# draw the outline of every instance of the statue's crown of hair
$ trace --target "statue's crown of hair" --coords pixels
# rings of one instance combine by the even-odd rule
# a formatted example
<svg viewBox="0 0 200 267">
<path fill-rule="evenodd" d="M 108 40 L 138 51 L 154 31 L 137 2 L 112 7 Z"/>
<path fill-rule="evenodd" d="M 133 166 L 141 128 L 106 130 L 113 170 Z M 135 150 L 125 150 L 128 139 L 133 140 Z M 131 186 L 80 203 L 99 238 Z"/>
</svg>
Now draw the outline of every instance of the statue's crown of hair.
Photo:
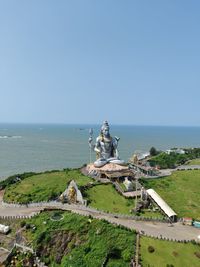
<svg viewBox="0 0 200 267">
<path fill-rule="evenodd" d="M 104 121 L 102 125 L 101 130 L 105 129 L 106 127 L 110 128 L 109 127 L 108 121 Z"/>
</svg>

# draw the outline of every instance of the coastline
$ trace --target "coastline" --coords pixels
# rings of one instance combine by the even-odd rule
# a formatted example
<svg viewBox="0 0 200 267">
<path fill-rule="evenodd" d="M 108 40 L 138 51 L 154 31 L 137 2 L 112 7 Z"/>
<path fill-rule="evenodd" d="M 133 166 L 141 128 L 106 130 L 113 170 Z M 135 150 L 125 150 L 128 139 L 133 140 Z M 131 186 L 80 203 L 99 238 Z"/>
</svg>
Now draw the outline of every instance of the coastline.
<svg viewBox="0 0 200 267">
<path fill-rule="evenodd" d="M 1 148 L 0 155 L 0 180 L 4 180 L 8 176 L 29 171 L 38 172 L 53 169 L 60 169 L 69 167 L 76 168 L 90 161 L 89 147 L 88 146 L 89 128 L 94 128 L 94 141 L 99 132 L 99 125 L 79 124 L 68 125 L 64 124 L 4 124 L 0 123 L 0 136 L 21 136 L 21 138 L 0 138 L 0 144 Z M 199 139 L 200 133 L 200 127 L 187 127 L 165 126 L 141 126 L 113 125 L 111 129 L 111 135 L 120 137 L 119 145 L 120 157 L 126 161 L 136 152 L 143 153 L 147 152 L 153 146 L 159 149 L 163 150 L 175 147 L 200 147 L 200 143 Z M 95 153 L 92 153 L 92 161 L 95 161 Z"/>
</svg>

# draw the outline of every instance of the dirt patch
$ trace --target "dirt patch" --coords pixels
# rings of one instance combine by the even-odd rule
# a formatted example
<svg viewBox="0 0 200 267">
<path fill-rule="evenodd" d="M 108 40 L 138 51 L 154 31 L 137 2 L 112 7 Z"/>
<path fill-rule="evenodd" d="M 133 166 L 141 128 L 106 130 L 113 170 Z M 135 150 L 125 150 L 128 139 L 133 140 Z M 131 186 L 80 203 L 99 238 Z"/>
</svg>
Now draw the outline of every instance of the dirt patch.
<svg viewBox="0 0 200 267">
<path fill-rule="evenodd" d="M 200 252 L 195 252 L 194 255 L 198 258 L 200 259 Z"/>
<path fill-rule="evenodd" d="M 0 190 L 0 201 L 2 201 L 5 190 Z"/>
<path fill-rule="evenodd" d="M 48 258 L 53 256 L 57 264 L 60 264 L 63 257 L 64 256 L 71 252 L 72 249 L 84 243 L 84 240 L 81 240 L 77 233 L 72 232 L 68 231 L 57 231 L 52 233 L 49 234 L 51 235 L 43 235 L 43 240 L 42 242 L 38 244 L 37 251 L 37 255 L 43 259 L 44 259 L 47 264 L 48 262 Z"/>
<path fill-rule="evenodd" d="M 174 251 L 172 253 L 174 257 L 177 257 L 179 255 L 178 252 Z"/>
</svg>

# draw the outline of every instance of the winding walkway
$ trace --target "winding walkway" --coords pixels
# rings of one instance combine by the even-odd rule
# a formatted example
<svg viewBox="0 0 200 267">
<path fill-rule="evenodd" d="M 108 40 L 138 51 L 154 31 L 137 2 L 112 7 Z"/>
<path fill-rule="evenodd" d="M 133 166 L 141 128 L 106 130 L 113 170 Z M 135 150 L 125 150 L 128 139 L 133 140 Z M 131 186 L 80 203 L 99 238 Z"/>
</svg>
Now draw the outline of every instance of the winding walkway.
<svg viewBox="0 0 200 267">
<path fill-rule="evenodd" d="M 88 207 L 76 205 L 64 204 L 58 203 L 55 205 L 45 205 L 38 207 L 12 207 L 4 206 L 2 202 L 3 192 L 0 192 L 0 216 L 12 217 L 19 216 L 31 216 L 38 213 L 46 208 L 59 209 L 70 211 L 81 215 L 88 216 L 90 215 L 95 218 L 100 219 L 104 219 L 108 221 L 113 224 L 122 225 L 130 229 L 134 229 L 138 231 L 143 234 L 154 237 L 160 237 L 172 240 L 195 240 L 200 242 L 200 229 L 190 226 L 185 226 L 180 223 L 176 223 L 171 226 L 170 227 L 168 223 L 147 221 L 136 221 L 132 219 L 119 217 L 112 214 L 107 213 L 96 210 Z"/>
<path fill-rule="evenodd" d="M 177 166 L 176 170 L 200 170 L 200 165 L 182 165 L 178 167 Z"/>
</svg>

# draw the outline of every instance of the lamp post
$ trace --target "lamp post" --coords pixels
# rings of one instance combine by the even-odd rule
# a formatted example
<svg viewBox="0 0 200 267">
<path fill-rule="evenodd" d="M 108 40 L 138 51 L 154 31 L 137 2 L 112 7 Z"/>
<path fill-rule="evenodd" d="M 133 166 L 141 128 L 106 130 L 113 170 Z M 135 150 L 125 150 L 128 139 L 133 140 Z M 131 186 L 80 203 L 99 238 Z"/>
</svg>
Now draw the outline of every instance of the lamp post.
<svg viewBox="0 0 200 267">
<path fill-rule="evenodd" d="M 135 213 L 137 209 L 137 176 L 136 179 L 136 191 L 135 204 Z"/>
<path fill-rule="evenodd" d="M 89 139 L 88 140 L 90 151 L 89 155 L 90 159 L 90 164 L 92 162 L 91 155 L 93 144 L 92 146 L 93 136 L 93 130 L 91 127 L 89 130 Z"/>
<path fill-rule="evenodd" d="M 135 204 L 135 212 L 137 209 L 137 195 L 138 181 L 138 173 L 139 169 L 137 166 L 137 170 L 135 178 L 136 180 L 136 188 L 135 192 L 136 190 Z"/>
</svg>

